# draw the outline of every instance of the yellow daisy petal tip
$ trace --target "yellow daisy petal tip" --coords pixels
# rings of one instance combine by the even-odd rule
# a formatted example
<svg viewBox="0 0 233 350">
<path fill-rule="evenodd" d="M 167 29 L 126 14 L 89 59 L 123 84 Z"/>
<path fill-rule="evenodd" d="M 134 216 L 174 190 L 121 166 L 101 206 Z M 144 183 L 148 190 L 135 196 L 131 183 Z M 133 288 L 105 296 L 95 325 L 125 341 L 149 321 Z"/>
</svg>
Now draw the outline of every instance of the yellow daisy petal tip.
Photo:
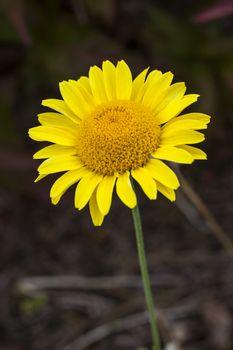
<svg viewBox="0 0 233 350">
<path fill-rule="evenodd" d="M 181 186 L 180 183 L 177 184 L 172 187 L 173 190 L 176 190 Z"/>
<path fill-rule="evenodd" d="M 102 226 L 105 216 L 104 217 L 101 213 L 100 216 L 98 218 L 94 218 L 94 220 L 92 217 L 92 221 L 95 227 L 99 227 Z"/>
<path fill-rule="evenodd" d="M 206 154 L 201 157 L 196 158 L 196 160 L 207 160 L 208 158 L 208 156 Z"/>
<path fill-rule="evenodd" d="M 206 120 L 205 123 L 208 124 L 210 123 L 212 117 L 213 119 L 213 116 L 210 116 L 206 114 L 202 114 L 204 117 L 205 115 Z"/>
<path fill-rule="evenodd" d="M 101 226 L 103 222 L 105 216 L 102 214 L 98 206 L 96 195 L 96 191 L 97 193 L 96 189 L 91 196 L 89 202 L 89 207 L 90 213 L 94 226 Z"/>
<path fill-rule="evenodd" d="M 61 81 L 63 82 L 59 82 L 59 88 L 60 92 L 63 97 L 64 101 L 66 102 L 66 101 L 63 95 L 63 92 L 69 84 L 69 82 L 67 81 Z"/>
<path fill-rule="evenodd" d="M 57 205 L 59 202 L 61 198 L 61 195 L 56 197 L 51 197 L 51 202 L 53 205 Z"/>
<path fill-rule="evenodd" d="M 57 204 L 55 198 L 56 197 L 51 197 L 53 198 L 49 198 L 51 199 L 51 203 L 54 205 L 56 205 Z"/>
<path fill-rule="evenodd" d="M 46 104 L 47 99 L 43 99 L 41 102 L 41 105 L 43 106 L 47 105 Z"/>
<path fill-rule="evenodd" d="M 130 69 L 128 65 L 124 59 L 120 59 L 122 60 L 118 60 L 116 67 L 118 65 L 122 65 L 126 67 L 128 68 L 126 69 Z"/>
<path fill-rule="evenodd" d="M 34 181 L 34 183 L 36 183 L 40 181 L 42 179 L 48 175 L 45 174 L 39 174 L 38 176 Z"/>
<path fill-rule="evenodd" d="M 104 60 L 102 63 L 102 71 L 104 71 L 104 68 L 110 67 L 115 69 L 116 68 L 114 64 L 110 61 L 108 60 Z"/>
</svg>

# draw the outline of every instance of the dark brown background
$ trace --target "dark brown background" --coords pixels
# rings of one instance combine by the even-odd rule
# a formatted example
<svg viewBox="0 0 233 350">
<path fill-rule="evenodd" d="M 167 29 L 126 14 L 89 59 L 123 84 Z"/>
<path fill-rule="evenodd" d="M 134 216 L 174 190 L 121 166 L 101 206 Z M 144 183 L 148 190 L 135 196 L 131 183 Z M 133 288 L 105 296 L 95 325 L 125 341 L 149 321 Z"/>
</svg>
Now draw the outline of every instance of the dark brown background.
<svg viewBox="0 0 233 350">
<path fill-rule="evenodd" d="M 0 0 L 0 145 L 0 225 L 1 229 L 0 276 L 0 350 L 30 350 L 135 349 L 150 348 L 150 331 L 144 314 L 145 306 L 139 275 L 135 241 L 130 211 L 115 198 L 111 212 L 101 228 L 93 228 L 88 211 L 77 212 L 73 207 L 73 189 L 67 193 L 59 206 L 53 207 L 49 200 L 49 189 L 53 181 L 52 177 L 35 184 L 37 162 L 32 161 L 32 155 L 41 145 L 28 139 L 27 129 L 37 124 L 36 115 L 43 110 L 40 104 L 42 98 L 59 97 L 58 82 L 70 78 L 74 79 L 87 73 L 90 65 L 99 64 L 105 59 L 117 60 L 125 58 L 135 75 L 147 66 L 175 72 L 175 81 L 186 81 L 190 93 L 201 93 L 200 101 L 192 108 L 213 115 L 203 148 L 208 154 L 208 161 L 195 163 L 190 166 L 183 166 L 179 169 L 193 189 L 192 194 L 186 186 L 179 190 L 176 205 L 160 197 L 157 202 L 150 202 L 138 191 L 150 268 L 160 325 L 165 350 L 231 350 L 233 346 L 233 287 L 231 246 L 227 241 L 222 245 L 216 235 L 223 237 L 224 233 L 233 239 L 232 226 L 232 106 L 233 78 L 232 1 L 198 1 L 88 0 L 40 0 Z M 200 196 L 206 207 L 195 201 L 195 195 Z M 221 228 L 211 221 L 214 216 Z M 39 275 L 41 280 L 33 280 Z"/>
</svg>

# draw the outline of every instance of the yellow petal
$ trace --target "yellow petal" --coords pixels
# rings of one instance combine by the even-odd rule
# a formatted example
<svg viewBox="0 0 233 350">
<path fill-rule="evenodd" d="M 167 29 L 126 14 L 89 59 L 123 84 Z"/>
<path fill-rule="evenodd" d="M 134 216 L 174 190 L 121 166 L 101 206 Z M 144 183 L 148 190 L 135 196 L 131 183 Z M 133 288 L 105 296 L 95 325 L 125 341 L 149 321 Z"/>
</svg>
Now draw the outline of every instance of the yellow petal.
<svg viewBox="0 0 233 350">
<path fill-rule="evenodd" d="M 51 198 L 60 196 L 62 194 L 70 187 L 74 184 L 76 183 L 84 176 L 89 172 L 85 167 L 80 167 L 79 169 L 67 171 L 66 173 L 61 176 L 56 180 L 51 188 L 50 192 L 50 196 Z"/>
<path fill-rule="evenodd" d="M 100 183 L 97 189 L 96 195 L 98 206 L 103 215 L 107 215 L 110 209 L 112 200 L 112 196 L 114 185 L 116 180 L 116 176 L 105 176 Z"/>
<path fill-rule="evenodd" d="M 33 140 L 40 141 L 46 141 L 56 143 L 60 145 L 69 146 L 75 146 L 77 141 L 76 140 L 74 133 L 71 133 L 70 131 L 58 128 L 43 126 L 38 126 L 30 129 L 29 130 L 29 135 Z"/>
<path fill-rule="evenodd" d="M 150 84 L 155 84 L 155 82 L 159 80 L 162 76 L 162 75 L 161 71 L 157 70 L 153 70 L 153 71 L 149 73 L 144 84 L 142 84 L 141 88 L 138 89 L 138 92 L 135 98 L 135 101 L 140 102 L 141 102 L 144 95 L 147 90 L 150 86 Z"/>
<path fill-rule="evenodd" d="M 124 204 L 130 208 L 134 208 L 135 207 L 137 203 L 136 196 L 131 184 L 129 176 L 129 172 L 127 170 L 127 172 L 119 176 L 116 183 L 116 191 L 118 196 Z"/>
<path fill-rule="evenodd" d="M 42 174 L 49 174 L 54 173 L 71 170 L 77 169 L 83 166 L 78 157 L 74 156 L 55 156 L 57 157 L 52 157 L 45 160 L 38 168 L 39 173 Z"/>
<path fill-rule="evenodd" d="M 135 100 L 137 95 L 139 92 L 144 83 L 145 79 L 147 73 L 149 68 L 147 68 L 141 72 L 133 81 L 132 86 L 131 100 Z"/>
<path fill-rule="evenodd" d="M 162 124 L 166 122 L 174 117 L 178 115 L 187 107 L 193 103 L 196 102 L 199 96 L 200 95 L 193 94 L 192 94 L 184 96 L 182 99 L 176 99 L 170 103 L 161 111 L 157 114 L 156 115 L 156 119 L 158 123 L 158 124 Z"/>
<path fill-rule="evenodd" d="M 122 60 L 117 63 L 116 72 L 116 95 L 118 99 L 122 100 L 126 100 L 130 99 L 131 94 L 132 90 L 132 75 L 130 70 L 128 66 L 125 62 L 125 61 Z"/>
<path fill-rule="evenodd" d="M 132 176 L 139 184 L 144 192 L 148 197 L 150 200 L 156 199 L 157 195 L 157 188 L 156 181 L 151 177 L 149 173 L 146 169 L 141 167 L 141 168 L 136 169 L 131 171 Z"/>
<path fill-rule="evenodd" d="M 161 111 L 169 104 L 173 101 L 176 100 L 178 101 L 179 100 L 184 96 L 186 89 L 186 87 L 184 83 L 182 81 L 181 83 L 177 83 L 173 84 L 166 89 L 165 90 L 161 95 L 160 97 L 160 101 L 154 109 L 155 114 L 156 113 L 158 113 Z"/>
<path fill-rule="evenodd" d="M 75 92 L 77 92 L 77 90 L 81 93 L 82 97 L 85 102 L 89 107 L 90 110 L 94 108 L 96 105 L 96 104 L 93 97 L 92 92 L 89 92 L 83 85 L 80 81 L 80 80 L 77 81 L 73 80 L 69 80 L 68 83 L 73 87 Z"/>
<path fill-rule="evenodd" d="M 44 175 L 39 174 L 38 177 L 33 181 L 36 183 L 47 176 L 49 174 L 42 174 Z"/>
<path fill-rule="evenodd" d="M 70 109 L 63 100 L 55 99 L 46 99 L 42 101 L 42 105 L 50 108 L 66 116 L 70 119 L 75 123 L 79 123 L 80 122 L 80 118 L 70 110 Z"/>
<path fill-rule="evenodd" d="M 103 72 L 102 71 L 99 67 L 95 66 L 94 66 L 90 68 L 89 73 L 89 81 L 94 99 L 97 104 L 100 104 L 105 102 L 109 99 L 107 99 L 107 95 L 105 89 Z"/>
<path fill-rule="evenodd" d="M 147 89 L 149 85 L 154 83 L 157 80 L 161 78 L 163 74 L 162 73 L 162 72 L 158 70 L 154 70 L 150 72 L 147 77 L 145 83 Z"/>
<path fill-rule="evenodd" d="M 181 149 L 186 151 L 195 159 L 202 160 L 206 160 L 207 158 L 207 157 L 206 153 L 202 150 L 198 148 L 187 145 L 183 145 L 181 146 L 177 146 Z"/>
<path fill-rule="evenodd" d="M 88 77 L 84 76 L 81 76 L 78 80 L 77 82 L 84 88 L 85 88 L 88 93 L 91 94 L 92 94 L 92 93 L 89 80 Z"/>
<path fill-rule="evenodd" d="M 165 124 L 162 129 L 162 133 L 163 137 L 171 136 L 179 131 L 184 130 L 196 130 L 205 129 L 207 128 L 206 124 L 203 123 L 199 121 L 191 120 L 178 120 L 176 121 L 175 119 L 179 119 L 178 118 L 174 118 L 174 121 L 174 122 L 169 125 L 167 125 Z"/>
<path fill-rule="evenodd" d="M 157 187 L 159 192 L 160 192 L 167 198 L 172 202 L 175 201 L 176 197 L 175 191 L 173 189 L 169 188 L 158 182 L 157 183 Z"/>
<path fill-rule="evenodd" d="M 51 203 L 54 205 L 57 205 L 59 202 L 64 193 L 62 193 L 56 197 L 52 197 L 51 199 Z"/>
<path fill-rule="evenodd" d="M 55 144 L 45 147 L 34 154 L 33 157 L 35 159 L 42 159 L 51 157 L 56 156 L 75 155 L 77 152 L 77 150 L 73 147 L 58 145 L 59 144 Z"/>
<path fill-rule="evenodd" d="M 71 131 L 72 133 L 77 127 L 77 123 L 72 122 L 69 118 L 65 116 L 58 113 L 46 112 L 48 113 L 44 113 L 38 114 L 38 119 L 41 124 L 45 126 L 57 127 L 67 129 Z"/>
<path fill-rule="evenodd" d="M 91 197 L 89 201 L 89 208 L 92 220 L 94 225 L 97 226 L 101 226 L 103 222 L 104 218 L 104 216 L 100 211 L 97 204 L 96 196 L 96 192 L 95 190 Z"/>
<path fill-rule="evenodd" d="M 75 208 L 77 208 L 80 210 L 87 204 L 94 191 L 97 186 L 101 181 L 103 177 L 102 175 L 96 174 L 92 172 L 89 172 L 88 174 L 81 179 L 76 188 L 75 197 Z"/>
<path fill-rule="evenodd" d="M 158 79 L 156 79 L 150 83 L 147 90 L 146 90 L 142 100 L 142 103 L 147 106 L 153 109 L 161 102 L 161 98 L 165 89 L 170 85 L 173 78 L 173 74 L 170 72 L 168 72 L 164 74 Z"/>
<path fill-rule="evenodd" d="M 64 100 L 68 106 L 72 111 L 75 114 L 80 118 L 82 119 L 84 118 L 90 113 L 91 109 L 84 97 L 79 89 L 74 87 L 73 84 L 70 83 L 66 81 L 64 81 L 59 84 L 61 94 Z"/>
<path fill-rule="evenodd" d="M 175 132 L 174 133 L 167 136 L 162 133 L 161 136 L 161 140 L 160 145 L 169 146 L 167 145 L 174 146 L 185 144 L 193 144 L 201 142 L 205 139 L 205 137 L 202 133 L 192 130 L 179 130 Z"/>
<path fill-rule="evenodd" d="M 207 124 L 204 122 L 200 120 L 197 120 L 193 118 L 189 118 L 187 114 L 187 118 L 186 116 L 181 116 L 174 118 L 165 124 L 162 128 L 162 132 L 167 135 L 175 132 L 178 130 L 189 130 L 187 129 L 194 130 L 205 129 L 207 128 Z"/>
<path fill-rule="evenodd" d="M 193 162 L 194 158 L 187 152 L 183 149 L 178 148 L 170 146 L 163 146 L 159 148 L 151 155 L 155 158 L 159 158 L 159 159 L 171 161 L 179 163 L 190 164 Z"/>
<path fill-rule="evenodd" d="M 200 113 L 188 113 L 172 119 L 165 124 L 162 128 L 164 129 L 173 125 L 180 129 L 188 129 L 186 128 L 193 129 L 205 129 L 207 124 L 210 122 L 210 116 Z"/>
<path fill-rule="evenodd" d="M 109 101 L 115 100 L 116 98 L 116 68 L 111 62 L 107 60 L 108 61 L 104 61 L 102 67 L 103 71 L 104 83 L 106 94 L 108 98 Z"/>
<path fill-rule="evenodd" d="M 147 163 L 145 167 L 152 177 L 156 180 L 169 187 L 169 188 L 176 189 L 179 187 L 179 182 L 177 177 L 175 174 L 166 164 L 161 161 L 157 159 L 150 159 L 148 163 Z"/>
<path fill-rule="evenodd" d="M 194 112 L 192 113 L 188 113 L 180 116 L 180 118 L 189 118 L 187 119 L 197 120 L 206 124 L 208 124 L 210 121 L 211 117 L 209 115 L 202 113 L 198 113 Z"/>
</svg>

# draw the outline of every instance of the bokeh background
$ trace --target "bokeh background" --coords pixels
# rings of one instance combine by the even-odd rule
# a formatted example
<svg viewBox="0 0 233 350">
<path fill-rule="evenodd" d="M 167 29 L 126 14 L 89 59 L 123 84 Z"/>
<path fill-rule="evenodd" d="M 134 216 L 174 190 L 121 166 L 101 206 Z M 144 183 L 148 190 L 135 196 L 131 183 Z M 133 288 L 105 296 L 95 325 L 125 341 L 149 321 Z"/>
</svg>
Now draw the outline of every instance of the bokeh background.
<svg viewBox="0 0 233 350">
<path fill-rule="evenodd" d="M 161 197 L 155 202 L 151 202 L 138 192 L 159 323 L 164 350 L 231 350 L 233 346 L 233 328 L 232 221 L 233 213 L 232 196 L 233 154 L 232 150 L 233 38 L 233 1 L 195 0 L 178 1 L 120 0 L 0 0 L 0 9 L 0 212 L 1 243 L 0 256 L 0 350 L 61 350 L 150 349 L 150 335 L 138 266 L 135 240 L 130 211 L 115 198 L 110 214 L 101 228 L 93 228 L 87 209 L 79 213 L 73 207 L 73 188 L 67 193 L 59 206 L 51 206 L 49 199 L 49 189 L 53 181 L 52 177 L 35 184 L 37 162 L 32 160 L 32 155 L 41 146 L 27 137 L 27 129 L 38 124 L 36 115 L 44 110 L 39 103 L 45 98 L 59 97 L 58 82 L 88 74 L 89 65 L 100 65 L 103 59 L 118 60 L 125 59 L 135 75 L 147 66 L 175 73 L 175 81 L 186 81 L 189 93 L 200 93 L 201 97 L 194 109 L 211 115 L 212 119 L 203 148 L 208 154 L 208 162 L 197 161 L 191 166 L 184 165 L 178 169 L 183 185 L 178 194 L 176 203 L 170 203 Z"/>
</svg>

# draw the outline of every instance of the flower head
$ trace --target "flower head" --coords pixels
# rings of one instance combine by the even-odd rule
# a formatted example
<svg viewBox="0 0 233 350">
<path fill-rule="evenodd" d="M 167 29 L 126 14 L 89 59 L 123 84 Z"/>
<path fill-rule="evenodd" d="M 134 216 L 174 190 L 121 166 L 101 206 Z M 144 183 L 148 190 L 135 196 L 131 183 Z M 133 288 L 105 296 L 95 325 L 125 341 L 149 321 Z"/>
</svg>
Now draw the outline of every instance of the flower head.
<svg viewBox="0 0 233 350">
<path fill-rule="evenodd" d="M 181 163 L 191 163 L 196 159 L 206 159 L 206 154 L 201 150 L 190 145 L 204 141 L 204 135 L 197 130 L 206 128 L 210 118 L 207 114 L 197 113 L 180 114 L 186 107 L 197 101 L 198 95 L 194 94 L 185 95 L 186 88 L 184 82 L 172 84 L 173 74 L 169 72 L 162 74 L 158 69 L 148 73 L 148 69 L 143 70 L 133 81 L 129 66 L 122 60 L 115 66 L 109 61 L 104 61 L 101 69 L 96 66 L 90 68 L 88 77 L 82 77 L 77 80 L 64 81 L 60 83 L 60 91 L 63 99 L 48 99 L 42 101 L 42 105 L 50 108 L 56 111 L 39 114 L 38 118 L 41 125 L 30 129 L 29 134 L 31 138 L 37 141 L 47 141 L 53 143 L 34 154 L 34 159 L 45 159 L 38 169 L 39 175 L 37 181 L 50 174 L 64 172 L 55 182 L 51 188 L 50 195 L 53 204 L 57 204 L 68 188 L 76 183 L 75 200 L 75 207 L 80 210 L 88 203 L 94 225 L 101 225 L 105 216 L 110 210 L 114 186 L 118 196 L 127 207 L 134 208 L 137 202 L 136 196 L 131 184 L 131 178 L 135 179 L 149 199 L 157 199 L 157 190 L 173 202 L 175 198 L 175 191 L 179 186 L 179 182 L 174 172 L 162 161 L 166 160 Z"/>
</svg>

